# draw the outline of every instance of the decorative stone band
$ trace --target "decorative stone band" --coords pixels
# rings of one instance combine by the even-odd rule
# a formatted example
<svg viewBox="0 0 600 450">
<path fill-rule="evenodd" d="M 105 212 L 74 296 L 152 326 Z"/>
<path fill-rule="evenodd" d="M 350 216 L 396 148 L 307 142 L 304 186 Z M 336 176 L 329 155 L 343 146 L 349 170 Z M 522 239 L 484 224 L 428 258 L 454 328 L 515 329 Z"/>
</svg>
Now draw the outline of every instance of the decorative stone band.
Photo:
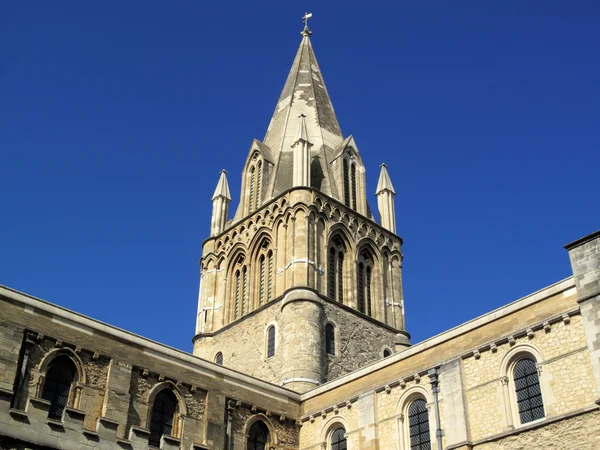
<svg viewBox="0 0 600 450">
<path fill-rule="evenodd" d="M 280 384 L 282 387 L 286 384 L 296 382 L 305 382 L 313 384 L 317 386 L 321 384 L 319 381 L 313 379 L 301 377 L 294 377 L 296 378 L 292 378 L 284 379 Z"/>
</svg>

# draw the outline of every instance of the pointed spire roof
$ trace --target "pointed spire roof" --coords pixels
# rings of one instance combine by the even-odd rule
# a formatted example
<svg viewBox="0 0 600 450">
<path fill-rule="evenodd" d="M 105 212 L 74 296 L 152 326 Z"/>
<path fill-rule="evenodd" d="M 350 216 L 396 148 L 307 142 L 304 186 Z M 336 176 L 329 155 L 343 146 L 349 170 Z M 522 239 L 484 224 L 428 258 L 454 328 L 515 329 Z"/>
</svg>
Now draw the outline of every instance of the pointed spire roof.
<svg viewBox="0 0 600 450">
<path fill-rule="evenodd" d="M 310 41 L 311 32 L 306 27 L 302 33 L 302 39 L 273 115 L 263 142 L 271 151 L 277 165 L 272 187 L 272 195 L 275 196 L 291 187 L 291 167 L 293 150 L 292 146 L 298 139 L 298 133 L 313 145 L 311 155 L 319 157 L 324 179 L 320 187 L 325 194 L 332 195 L 333 183 L 329 181 L 329 164 L 335 151 L 343 141 L 342 133 Z"/>
<path fill-rule="evenodd" d="M 222 169 L 219 180 L 212 199 L 213 200 L 220 196 L 230 201 L 231 199 L 230 192 L 226 175 L 227 171 Z"/>
<path fill-rule="evenodd" d="M 376 195 L 377 195 L 386 190 L 390 192 L 395 195 L 395 191 L 387 170 L 387 166 L 384 162 L 380 167 L 381 167 L 380 177 L 379 178 L 376 191 Z"/>
</svg>

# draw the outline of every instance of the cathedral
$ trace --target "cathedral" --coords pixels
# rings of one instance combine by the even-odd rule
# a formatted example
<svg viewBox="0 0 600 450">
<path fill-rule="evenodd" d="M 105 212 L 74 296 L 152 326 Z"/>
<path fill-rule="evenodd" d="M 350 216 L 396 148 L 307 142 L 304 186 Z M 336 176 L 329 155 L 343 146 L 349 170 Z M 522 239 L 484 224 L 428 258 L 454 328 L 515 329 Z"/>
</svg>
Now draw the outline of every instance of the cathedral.
<svg viewBox="0 0 600 450">
<path fill-rule="evenodd" d="M 220 175 L 213 197 L 210 236 L 203 242 L 196 327 L 191 331 L 193 354 L 177 350 L 8 287 L 0 286 L 0 449 L 341 450 L 434 450 L 600 449 L 600 230 L 565 246 L 574 274 L 488 313 L 424 341 L 413 344 L 405 327 L 402 238 L 396 234 L 394 188 L 385 164 L 381 164 L 376 193 L 376 212 L 367 203 L 365 168 L 353 136 L 343 136 L 311 43 L 311 32 L 307 25 L 263 141 L 253 140 L 246 157 L 236 211 L 228 210 L 232 199 L 225 170 Z"/>
</svg>

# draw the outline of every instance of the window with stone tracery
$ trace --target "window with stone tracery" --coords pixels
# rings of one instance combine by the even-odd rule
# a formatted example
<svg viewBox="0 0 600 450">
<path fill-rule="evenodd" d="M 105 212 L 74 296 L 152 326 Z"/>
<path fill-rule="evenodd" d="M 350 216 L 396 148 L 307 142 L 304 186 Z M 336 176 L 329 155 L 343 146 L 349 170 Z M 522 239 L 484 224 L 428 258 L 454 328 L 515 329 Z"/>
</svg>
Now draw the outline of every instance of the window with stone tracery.
<svg viewBox="0 0 600 450">
<path fill-rule="evenodd" d="M 370 251 L 365 249 L 360 252 L 359 258 L 357 276 L 358 298 L 358 310 L 362 313 L 372 317 L 372 283 L 373 261 L 373 257 Z"/>
<path fill-rule="evenodd" d="M 249 169 L 247 181 L 248 185 L 248 213 L 251 213 L 259 208 L 261 203 L 262 189 L 262 173 L 263 164 L 257 153 L 253 156 L 253 160 Z"/>
<path fill-rule="evenodd" d="M 243 256 L 239 256 L 236 264 L 239 266 L 234 273 L 233 298 L 233 319 L 235 320 L 245 315 L 247 306 L 248 292 L 248 274 L 246 265 L 244 265 L 245 260 Z"/>
<path fill-rule="evenodd" d="M 273 251 L 269 249 L 270 243 L 266 238 L 261 245 L 260 255 L 258 261 L 258 268 L 259 302 L 259 307 L 273 299 L 273 280 L 274 276 L 273 271 Z"/>
<path fill-rule="evenodd" d="M 333 299 L 343 304 L 344 274 L 344 262 L 346 247 L 343 240 L 339 236 L 335 236 L 332 240 L 328 252 L 328 296 Z"/>
<path fill-rule="evenodd" d="M 354 154 L 348 153 L 343 156 L 342 167 L 343 174 L 342 175 L 343 180 L 344 204 L 349 207 L 355 210 L 357 209 L 357 169 Z"/>
</svg>

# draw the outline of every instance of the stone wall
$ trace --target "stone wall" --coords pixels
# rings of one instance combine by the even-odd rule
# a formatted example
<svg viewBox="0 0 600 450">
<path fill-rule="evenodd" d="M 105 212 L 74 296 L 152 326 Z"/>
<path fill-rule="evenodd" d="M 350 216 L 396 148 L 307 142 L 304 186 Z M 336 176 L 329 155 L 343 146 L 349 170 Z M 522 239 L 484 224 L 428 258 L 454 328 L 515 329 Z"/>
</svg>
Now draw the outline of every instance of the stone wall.
<svg viewBox="0 0 600 450">
<path fill-rule="evenodd" d="M 279 325 L 281 321 L 281 301 L 276 301 L 268 304 L 238 321 L 211 336 L 205 336 L 197 337 L 194 342 L 194 354 L 208 361 L 214 361 L 216 354 L 222 352 L 224 366 L 270 382 L 279 382 L 282 367 L 281 336 Z M 273 323 L 276 327 L 276 348 L 275 355 L 270 358 L 266 358 L 267 344 L 267 327 Z"/>
<path fill-rule="evenodd" d="M 325 380 L 331 381 L 375 361 L 383 358 L 383 349 L 387 347 L 393 354 L 394 348 L 393 344 L 396 333 L 392 330 L 381 326 L 353 312 L 328 302 L 323 302 L 325 319 L 335 325 L 339 338 L 339 354 L 327 356 L 325 360 Z"/>
<path fill-rule="evenodd" d="M 552 423 L 546 426 L 511 435 L 491 442 L 487 442 L 474 446 L 473 450 L 528 450 L 532 449 L 557 450 L 571 449 L 584 450 L 597 450 L 600 446 L 600 412 L 594 412 L 580 415 Z"/>
<path fill-rule="evenodd" d="M 1 335 L 3 356 L 0 360 L 0 373 L 4 381 L 0 391 L 0 448 L 123 449 L 141 450 L 148 447 L 150 413 L 156 393 L 163 389 L 171 390 L 177 400 L 178 408 L 174 421 L 173 436 L 163 436 L 162 449 L 224 449 L 227 434 L 226 409 L 228 399 L 247 405 L 249 413 L 245 419 L 252 420 L 261 412 L 277 418 L 273 433 L 282 444 L 275 449 L 296 449 L 298 437 L 295 424 L 299 413 L 299 399 L 297 394 L 201 360 L 190 355 L 161 345 L 32 298 L 0 288 L 0 314 L 2 318 Z M 70 393 L 70 400 L 60 420 L 48 419 L 50 402 L 40 398 L 48 363 L 55 355 L 69 355 L 79 369 Z M 20 390 L 18 381 L 24 354 L 27 354 L 26 381 Z M 15 405 L 15 394 L 19 394 L 23 400 Z M 232 432 L 238 431 L 245 424 L 236 424 Z"/>
<path fill-rule="evenodd" d="M 511 425 L 518 426 L 507 422 L 507 407 L 503 392 L 502 378 L 509 376 L 509 401 L 514 411 L 512 375 L 503 370 L 503 364 L 508 363 L 506 356 L 520 349 L 542 359 L 536 362 L 541 368 L 540 379 L 546 412 L 549 417 L 559 415 L 593 404 L 597 394 L 592 372 L 581 316 L 578 314 L 553 324 L 546 329 L 537 330 L 496 346 L 494 350 L 483 351 L 465 358 L 463 362 L 463 370 L 469 419 L 471 424 L 471 439 L 476 440 L 505 431 Z"/>
<path fill-rule="evenodd" d="M 194 354 L 212 362 L 218 352 L 223 352 L 225 366 L 267 381 L 276 383 L 280 382 L 284 363 L 281 345 L 283 345 L 281 310 L 282 298 L 269 304 L 243 318 L 239 321 L 211 335 L 197 337 L 194 343 Z M 394 347 L 393 342 L 397 332 L 348 308 L 321 298 L 320 302 L 325 323 L 330 322 L 336 327 L 337 351 L 335 355 L 323 355 L 324 364 L 322 378 L 325 382 L 335 379 L 372 362 L 382 359 L 384 347 L 393 351 Z M 275 356 L 266 359 L 266 329 L 271 324 L 275 324 L 277 332 Z M 303 340 L 303 324 L 299 322 L 295 339 Z M 324 344 L 313 350 L 325 354 Z"/>
</svg>

